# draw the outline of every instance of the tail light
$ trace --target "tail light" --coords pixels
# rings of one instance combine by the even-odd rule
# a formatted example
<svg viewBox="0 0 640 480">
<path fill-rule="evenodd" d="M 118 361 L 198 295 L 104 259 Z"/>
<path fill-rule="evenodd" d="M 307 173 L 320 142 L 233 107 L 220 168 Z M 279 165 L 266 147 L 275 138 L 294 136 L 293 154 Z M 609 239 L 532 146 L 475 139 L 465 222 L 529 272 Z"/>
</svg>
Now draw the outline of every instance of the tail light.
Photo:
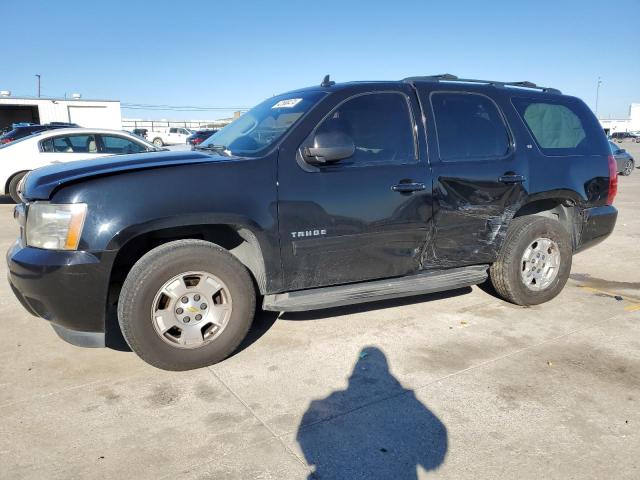
<svg viewBox="0 0 640 480">
<path fill-rule="evenodd" d="M 0 138 L 0 143 L 3 144 L 7 144 L 12 142 L 14 140 L 11 138 Z"/>
<path fill-rule="evenodd" d="M 609 179 L 609 183 L 607 199 L 607 204 L 612 205 L 614 200 L 617 193 L 618 182 L 617 165 L 616 161 L 613 155 L 608 155 Z"/>
<path fill-rule="evenodd" d="M 203 142 L 203 139 L 199 137 L 197 137 L 192 140 L 192 142 L 195 144 L 199 144 Z"/>
</svg>

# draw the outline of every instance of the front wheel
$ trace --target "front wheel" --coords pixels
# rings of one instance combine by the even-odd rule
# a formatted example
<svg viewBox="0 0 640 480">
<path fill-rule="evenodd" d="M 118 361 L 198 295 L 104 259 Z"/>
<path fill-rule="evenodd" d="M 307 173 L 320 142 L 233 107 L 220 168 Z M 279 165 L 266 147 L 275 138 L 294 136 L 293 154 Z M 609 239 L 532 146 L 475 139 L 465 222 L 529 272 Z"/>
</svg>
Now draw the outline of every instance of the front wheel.
<svg viewBox="0 0 640 480">
<path fill-rule="evenodd" d="M 226 250 L 212 243 L 199 240 L 178 240 L 157 247 L 142 257 L 130 271 L 123 285 L 118 304 L 118 318 L 123 335 L 130 347 L 147 363 L 166 370 L 186 370 L 207 366 L 221 361 L 233 352 L 244 338 L 252 322 L 255 310 L 255 290 L 247 269 Z"/>
<path fill-rule="evenodd" d="M 22 178 L 29 172 L 20 172 L 12 177 L 9 183 L 8 190 L 10 196 L 15 203 L 22 203 L 18 193 L 18 185 Z"/>
<path fill-rule="evenodd" d="M 492 283 L 499 295 L 506 300 L 519 305 L 534 305 L 546 302 L 558 295 L 566 283 L 571 269 L 572 259 L 572 249 L 571 238 L 568 232 L 560 222 L 546 217 L 531 215 L 514 219 L 509 227 L 505 241 L 497 260 L 490 268 L 490 275 Z"/>
<path fill-rule="evenodd" d="M 625 164 L 622 172 L 620 173 L 624 176 L 629 176 L 632 172 L 634 168 L 634 164 L 633 160 L 628 160 Z"/>
</svg>

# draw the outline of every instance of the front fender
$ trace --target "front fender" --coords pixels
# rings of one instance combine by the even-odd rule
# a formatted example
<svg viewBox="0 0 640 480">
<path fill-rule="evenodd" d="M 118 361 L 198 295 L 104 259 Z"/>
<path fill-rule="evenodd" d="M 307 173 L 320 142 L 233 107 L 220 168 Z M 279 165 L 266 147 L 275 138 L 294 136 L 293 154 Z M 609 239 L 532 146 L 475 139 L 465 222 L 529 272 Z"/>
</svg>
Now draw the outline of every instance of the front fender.
<svg viewBox="0 0 640 480">
<path fill-rule="evenodd" d="M 267 277 L 276 283 L 269 288 L 277 288 L 280 269 L 280 251 L 277 224 L 277 199 L 274 158 L 265 157 L 249 161 L 200 163 L 122 173 L 90 178 L 74 184 L 65 185 L 55 193 L 52 202 L 67 203 L 87 203 L 88 212 L 79 246 L 82 250 L 93 251 L 118 250 L 135 238 L 158 230 L 205 225 L 227 225 L 237 231 L 242 230 L 250 233 L 259 247 L 263 257 Z"/>
</svg>

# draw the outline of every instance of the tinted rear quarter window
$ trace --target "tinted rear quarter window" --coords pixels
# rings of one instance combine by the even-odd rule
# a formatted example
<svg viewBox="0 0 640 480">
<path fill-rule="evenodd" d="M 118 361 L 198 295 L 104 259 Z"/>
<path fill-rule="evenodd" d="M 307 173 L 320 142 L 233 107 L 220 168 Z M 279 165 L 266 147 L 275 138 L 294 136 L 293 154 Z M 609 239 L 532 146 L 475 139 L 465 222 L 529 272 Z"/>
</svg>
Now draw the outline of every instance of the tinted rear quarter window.
<svg viewBox="0 0 640 480">
<path fill-rule="evenodd" d="M 552 156 L 596 155 L 608 154 L 608 147 L 606 143 L 603 130 L 593 115 L 583 103 L 570 98 L 555 100 L 550 100 L 527 98 L 513 98 L 512 102 L 543 155 Z"/>
</svg>

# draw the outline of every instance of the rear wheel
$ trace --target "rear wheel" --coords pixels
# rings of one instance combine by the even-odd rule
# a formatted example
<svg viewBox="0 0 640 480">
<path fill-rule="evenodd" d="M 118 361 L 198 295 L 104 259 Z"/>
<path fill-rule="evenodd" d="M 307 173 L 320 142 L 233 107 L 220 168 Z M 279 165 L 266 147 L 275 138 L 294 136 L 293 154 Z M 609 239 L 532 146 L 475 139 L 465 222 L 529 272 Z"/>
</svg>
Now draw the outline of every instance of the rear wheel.
<svg viewBox="0 0 640 480">
<path fill-rule="evenodd" d="M 130 347 L 147 363 L 166 370 L 185 370 L 207 366 L 221 361 L 233 352 L 244 338 L 251 324 L 255 309 L 255 290 L 247 269 L 226 250 L 212 243 L 199 240 L 179 240 L 162 245 L 149 252 L 138 261 L 127 276 L 120 295 L 118 307 L 118 317 L 123 335 Z"/>
<path fill-rule="evenodd" d="M 162 139 L 158 137 L 156 139 L 155 137 L 152 143 L 157 147 L 161 147 L 164 146 L 164 143 Z"/>
<path fill-rule="evenodd" d="M 632 160 L 628 160 L 625 164 L 622 172 L 620 173 L 624 176 L 629 176 L 632 172 L 634 168 L 634 163 Z"/>
<path fill-rule="evenodd" d="M 15 203 L 21 203 L 21 200 L 18 194 L 18 185 L 22 178 L 29 172 L 20 172 L 13 176 L 10 181 L 8 186 L 9 194 Z"/>
<path fill-rule="evenodd" d="M 519 305 L 533 305 L 543 303 L 558 295 L 566 283 L 571 269 L 572 257 L 571 237 L 567 231 L 558 221 L 540 216 L 531 215 L 515 218 L 510 225 L 505 242 L 496 262 L 490 268 L 491 281 L 498 294 L 506 300 Z"/>
</svg>

